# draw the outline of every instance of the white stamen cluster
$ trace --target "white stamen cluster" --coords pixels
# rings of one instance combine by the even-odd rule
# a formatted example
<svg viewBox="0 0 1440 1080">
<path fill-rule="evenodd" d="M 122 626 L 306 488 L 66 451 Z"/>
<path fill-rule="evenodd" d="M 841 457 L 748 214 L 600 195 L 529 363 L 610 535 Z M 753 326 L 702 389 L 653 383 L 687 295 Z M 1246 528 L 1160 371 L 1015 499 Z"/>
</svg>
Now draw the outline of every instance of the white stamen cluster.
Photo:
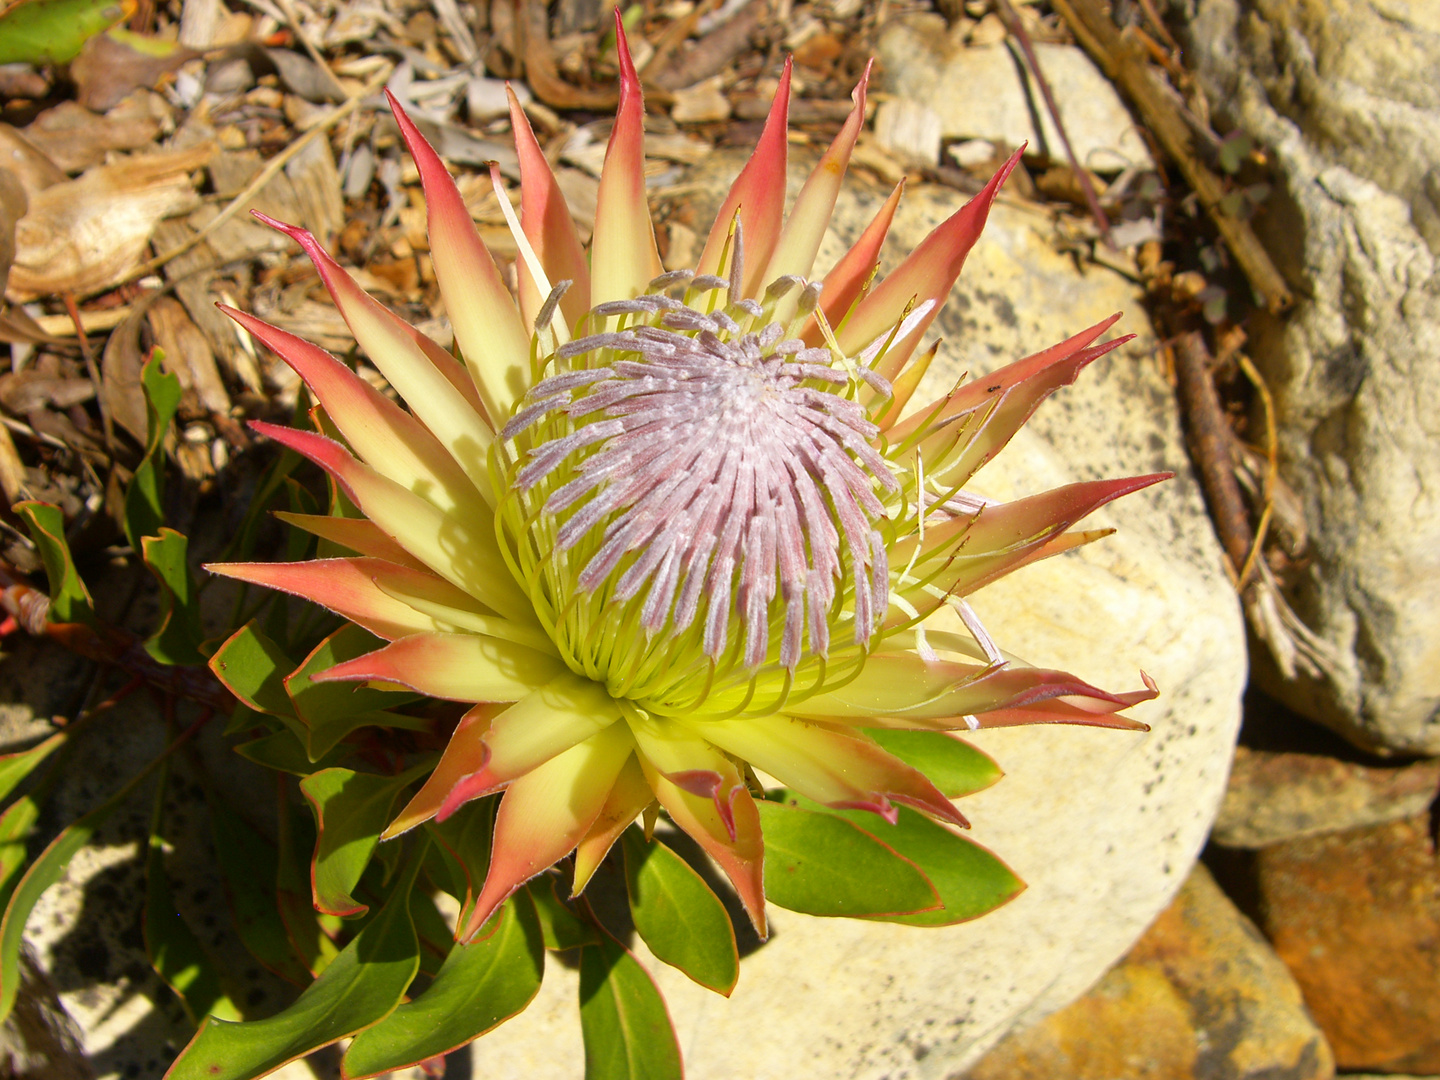
<svg viewBox="0 0 1440 1080">
<path fill-rule="evenodd" d="M 764 314 L 759 302 L 747 299 L 707 314 L 660 292 L 597 307 L 591 316 L 632 326 L 572 340 L 554 352 L 559 372 L 535 384 L 501 435 L 518 449 L 510 487 L 526 501 L 555 558 L 581 567 L 572 580 L 579 591 L 627 608 L 628 618 L 652 639 L 669 625 L 672 637 L 684 634 L 703 615 L 703 653 L 714 662 L 731 655 L 752 671 L 771 658 L 772 631 L 779 631 L 778 662 L 792 673 L 804 653 L 827 656 L 832 622 L 853 617 L 855 644 L 866 647 L 888 605 L 889 571 L 885 544 L 877 525 L 887 514 L 876 487 L 893 494 L 900 487 L 871 441 L 878 431 L 856 399 L 859 379 L 871 385 L 878 375 L 846 371 L 828 348 L 808 348 L 776 322 L 751 330 Z M 730 282 L 696 277 L 690 289 L 719 289 Z"/>
</svg>

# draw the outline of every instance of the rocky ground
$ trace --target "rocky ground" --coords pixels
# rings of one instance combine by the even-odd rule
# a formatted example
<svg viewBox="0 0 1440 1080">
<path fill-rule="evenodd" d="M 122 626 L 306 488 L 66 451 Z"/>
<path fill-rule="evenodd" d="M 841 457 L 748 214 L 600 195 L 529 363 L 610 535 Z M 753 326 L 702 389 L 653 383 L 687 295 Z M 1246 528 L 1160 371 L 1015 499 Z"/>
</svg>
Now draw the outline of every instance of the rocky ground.
<svg viewBox="0 0 1440 1080">
<path fill-rule="evenodd" d="M 964 0 L 652 0 L 629 9 L 632 43 L 648 89 L 647 182 L 667 266 L 693 263 L 719 192 L 757 136 L 785 54 L 796 58 L 792 181 L 837 131 L 866 60 L 876 58 L 870 118 L 822 261 L 858 232 L 901 179 L 909 189 L 884 256 L 891 263 L 975 190 L 1013 146 L 1030 144 L 936 330 L 946 340 L 930 381 L 978 376 L 1121 308 L 1134 341 L 1051 401 L 985 479 L 998 497 L 1097 476 L 1171 469 L 1178 477 L 1105 513 L 1120 534 L 981 593 L 974 603 L 1008 649 L 1127 688 L 1143 666 L 1165 694 L 1137 712 L 1152 734 L 1026 731 L 984 736 L 1009 776 L 965 811 L 1031 885 L 1016 903 L 978 923 L 935 933 L 778 914 L 774 939 L 746 957 L 739 992 L 727 1003 L 661 973 L 691 1077 L 1324 1080 L 1336 1075 L 1440 1076 L 1440 886 L 1433 805 L 1440 786 L 1440 428 L 1440 274 L 1440 18 L 1425 0 L 1353 0 L 1329 5 L 1227 0 Z M 615 62 L 599 0 L 456 5 L 453 0 L 177 0 L 135 7 L 128 25 L 165 49 L 100 36 L 69 66 L 0 66 L 0 267 L 9 271 L 0 331 L 0 484 L 7 498 L 55 502 L 108 618 L 140 624 L 154 601 L 117 526 L 117 496 L 146 436 L 138 366 L 151 345 L 163 346 L 186 390 L 171 442 L 173 521 L 215 550 L 244 507 L 265 454 L 242 421 L 287 416 L 298 396 L 294 375 L 215 314 L 223 300 L 344 354 L 346 327 L 288 243 L 240 213 L 251 208 L 307 225 L 384 301 L 447 342 L 415 176 L 376 93 L 388 85 L 455 167 L 473 217 L 502 261 L 517 255 L 482 164 L 495 159 L 515 194 L 502 79 L 520 90 L 583 232 L 591 228 Z M 155 1077 L 191 1029 L 147 960 L 138 911 L 146 799 L 81 854 L 29 924 L 24 1003 L 1 1034 L 0 1075 Z M 125 679 L 7 627 L 0 677 L 0 749 L 26 748 Z M 535 1007 L 450 1063 L 450 1076 L 579 1076 L 573 971 L 554 963 Z M 41 844 L 160 744 L 151 703 L 133 698 L 64 780 L 32 843 Z M 39 576 L 41 561 L 9 511 L 0 511 L 7 567 Z M 239 787 L 254 781 L 217 740 L 185 764 Z M 173 875 L 209 835 L 198 808 L 169 856 Z M 253 1009 L 284 999 L 286 987 L 258 971 L 245 975 Z M 201 880 L 182 899 L 202 924 L 215 899 Z M 324 1054 L 294 1074 L 334 1074 Z"/>
</svg>

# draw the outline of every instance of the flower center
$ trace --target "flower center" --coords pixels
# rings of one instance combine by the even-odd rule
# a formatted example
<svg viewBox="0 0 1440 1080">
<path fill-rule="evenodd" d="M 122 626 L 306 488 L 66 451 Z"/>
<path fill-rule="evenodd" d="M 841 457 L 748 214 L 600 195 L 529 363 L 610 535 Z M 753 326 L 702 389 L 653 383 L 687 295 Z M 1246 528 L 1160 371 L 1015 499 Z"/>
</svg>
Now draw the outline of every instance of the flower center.
<svg viewBox="0 0 1440 1080">
<path fill-rule="evenodd" d="M 545 362 L 552 373 L 532 387 L 501 434 L 509 456 L 502 530 L 557 644 L 574 669 L 607 684 L 613 695 L 671 708 L 700 701 L 732 674 L 751 681 L 766 666 L 791 679 L 804 658 L 823 661 L 832 651 L 832 631 L 848 621 L 852 643 L 864 651 L 889 603 L 884 504 L 876 493 L 899 490 L 885 460 L 870 442 L 878 432 L 858 399 L 861 383 L 828 348 L 808 348 L 750 300 L 708 313 L 661 293 L 596 307 L 591 320 L 619 327 L 563 344 Z M 715 291 L 704 278 L 691 282 L 689 298 Z"/>
</svg>

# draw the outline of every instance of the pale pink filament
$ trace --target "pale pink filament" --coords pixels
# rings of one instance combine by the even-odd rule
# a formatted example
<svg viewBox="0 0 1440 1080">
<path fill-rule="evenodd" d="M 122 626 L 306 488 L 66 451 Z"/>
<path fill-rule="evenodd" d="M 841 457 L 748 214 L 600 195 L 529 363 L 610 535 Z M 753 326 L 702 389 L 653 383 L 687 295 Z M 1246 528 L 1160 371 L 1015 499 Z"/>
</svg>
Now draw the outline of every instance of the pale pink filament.
<svg viewBox="0 0 1440 1080">
<path fill-rule="evenodd" d="M 771 614 L 783 615 L 779 662 L 792 671 L 800 659 L 806 623 L 810 653 L 826 656 L 837 583 L 848 576 L 857 644 L 866 645 L 889 604 L 886 546 L 875 524 L 886 515 L 874 485 L 894 493 L 899 486 L 870 440 L 878 433 L 860 404 L 841 394 L 851 379 L 831 366 L 831 352 L 785 339 L 778 324 L 747 334 L 725 313 L 701 314 L 662 294 L 607 305 L 596 316 L 647 315 L 661 324 L 593 335 L 565 344 L 556 355 L 573 363 L 607 349 L 620 355 L 607 365 L 568 371 L 536 384 L 502 435 L 509 440 L 561 408 L 575 425 L 573 433 L 534 446 L 515 483 L 525 493 L 566 465 L 543 508 L 558 520 L 557 549 L 563 553 L 600 528 L 599 545 L 578 576 L 580 588 L 593 593 L 610 579 L 611 596 L 623 604 L 648 589 L 638 612 L 640 627 L 654 635 L 672 618 L 677 634 L 691 626 L 705 597 L 704 653 L 717 660 L 726 650 L 732 608 L 744 628 L 744 665 L 756 669 L 768 655 Z"/>
</svg>

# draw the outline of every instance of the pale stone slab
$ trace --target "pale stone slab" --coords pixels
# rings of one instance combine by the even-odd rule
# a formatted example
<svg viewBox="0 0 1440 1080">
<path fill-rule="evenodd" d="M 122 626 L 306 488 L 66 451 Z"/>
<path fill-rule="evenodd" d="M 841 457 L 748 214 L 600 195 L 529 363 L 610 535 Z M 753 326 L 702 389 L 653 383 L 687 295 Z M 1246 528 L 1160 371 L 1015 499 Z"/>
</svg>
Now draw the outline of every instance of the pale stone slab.
<svg viewBox="0 0 1440 1080">
<path fill-rule="evenodd" d="M 1030 153 L 1064 161 L 1065 149 L 1037 82 L 1023 60 L 1021 51 L 1007 42 L 965 46 L 947 35 L 944 20 L 933 14 L 918 14 L 890 21 L 878 40 L 877 50 L 884 74 L 885 90 L 927 105 L 941 119 L 944 138 L 997 140 L 1012 148 L 1028 140 Z M 1079 163 L 1096 172 L 1114 173 L 1133 165 L 1147 168 L 1153 162 L 1137 126 L 1112 85 L 1078 46 L 1037 43 L 1035 49 L 1040 67 L 1051 89 Z"/>
</svg>

